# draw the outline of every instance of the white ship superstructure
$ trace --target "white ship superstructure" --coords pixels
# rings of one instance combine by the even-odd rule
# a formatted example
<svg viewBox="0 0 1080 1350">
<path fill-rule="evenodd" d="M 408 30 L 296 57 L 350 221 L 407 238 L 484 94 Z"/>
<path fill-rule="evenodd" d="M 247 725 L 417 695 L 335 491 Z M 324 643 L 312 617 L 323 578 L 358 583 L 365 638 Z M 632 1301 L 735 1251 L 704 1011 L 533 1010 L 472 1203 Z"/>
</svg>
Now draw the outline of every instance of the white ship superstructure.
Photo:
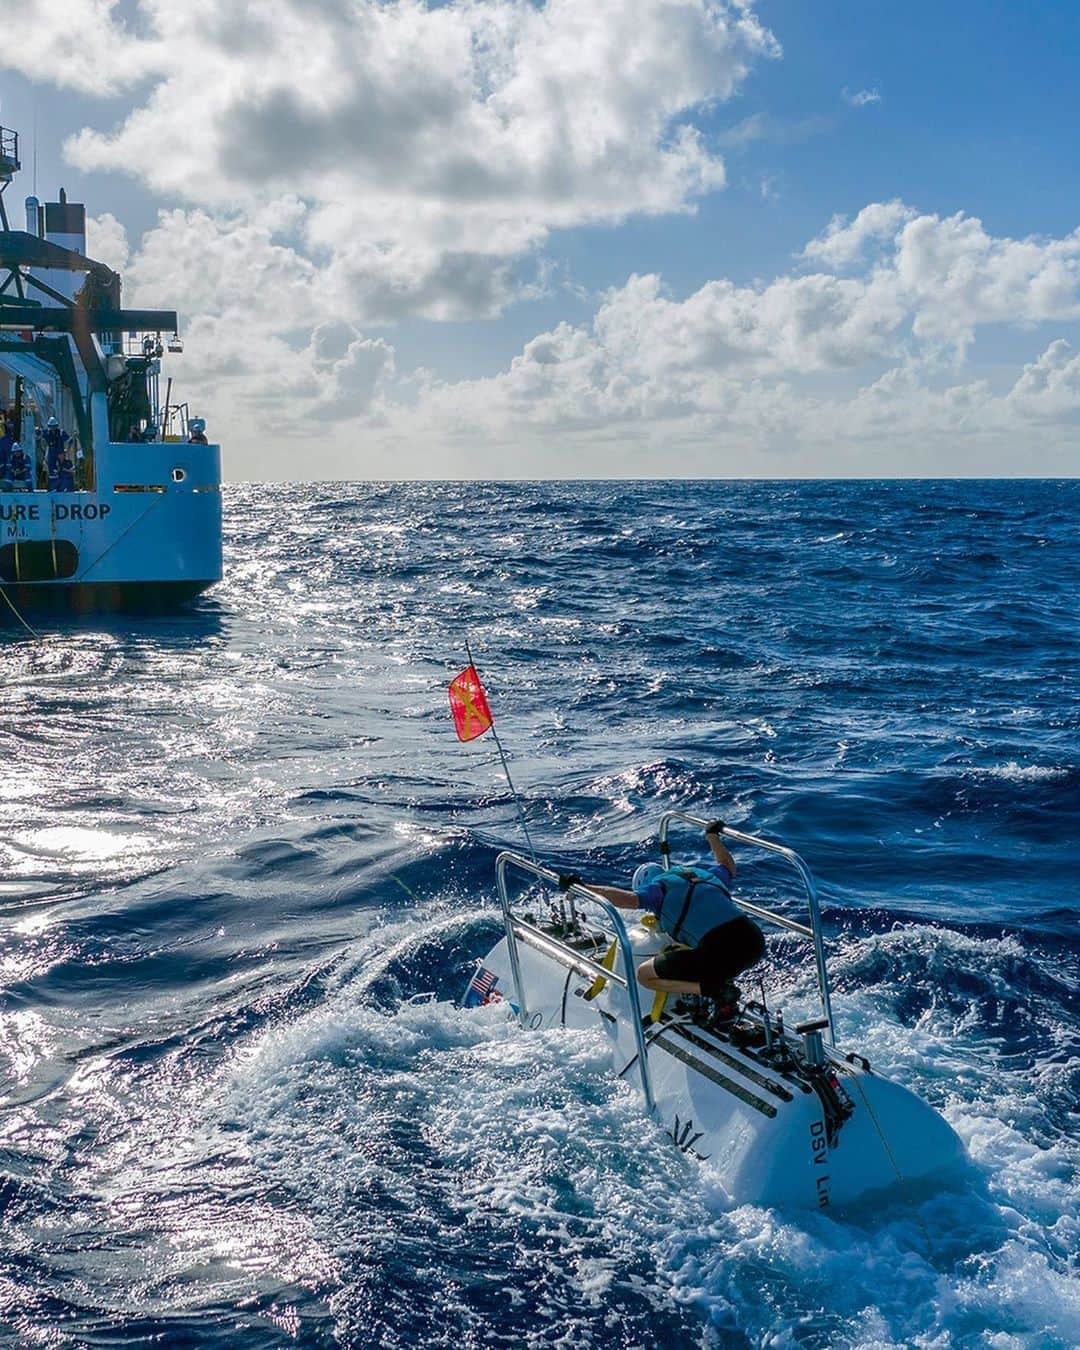
<svg viewBox="0 0 1080 1350">
<path fill-rule="evenodd" d="M 189 416 L 188 405 L 172 397 L 172 380 L 162 380 L 162 357 L 181 350 L 176 311 L 124 309 L 121 303 L 121 279 L 111 268 L 86 256 L 85 207 L 60 193 L 56 202 L 25 201 L 25 230 L 11 229 L 3 195 L 20 166 L 17 133 L 0 127 L 0 584 L 4 616 L 44 609 L 82 611 L 167 609 L 197 596 L 221 577 L 220 446 L 207 443 L 201 419 Z"/>
</svg>

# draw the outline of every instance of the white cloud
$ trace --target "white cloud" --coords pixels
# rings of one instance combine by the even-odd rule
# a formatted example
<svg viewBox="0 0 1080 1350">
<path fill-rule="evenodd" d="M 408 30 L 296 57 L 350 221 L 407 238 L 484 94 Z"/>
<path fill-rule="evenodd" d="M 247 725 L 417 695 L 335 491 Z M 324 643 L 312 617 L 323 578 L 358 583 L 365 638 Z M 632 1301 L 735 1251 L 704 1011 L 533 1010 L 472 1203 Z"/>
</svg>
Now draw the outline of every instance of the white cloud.
<svg viewBox="0 0 1080 1350">
<path fill-rule="evenodd" d="M 996 323 L 1031 324 L 1052 320 L 1063 321 L 1080 317 L 1080 229 L 1060 239 L 1009 239 L 989 236 L 978 219 L 959 213 L 950 217 L 922 216 L 906 221 L 896 241 L 894 271 L 914 310 L 913 328 L 918 338 L 951 344 L 962 350 L 973 338 L 977 326 Z"/>
<path fill-rule="evenodd" d="M 865 385 L 810 384 L 795 379 L 733 378 L 714 372 L 686 372 L 676 380 L 660 382 L 629 376 L 610 365 L 580 333 L 555 364 L 542 369 L 528 350 L 503 374 L 488 380 L 428 385 L 415 407 L 389 407 L 384 425 L 364 431 L 372 476 L 389 460 L 396 476 L 555 477 L 688 476 L 790 476 L 821 474 L 940 476 L 948 472 L 1066 474 L 1076 471 L 1075 432 L 1060 410 L 1035 413 L 976 378 L 937 388 L 921 381 L 908 365 L 889 368 Z M 1069 395 L 1068 416 L 1076 423 L 1075 389 Z"/>
<path fill-rule="evenodd" d="M 414 408 L 387 407 L 389 432 L 376 439 L 407 455 L 412 441 L 459 455 L 463 473 L 579 473 L 584 463 L 596 474 L 646 472 L 793 473 L 824 461 L 858 473 L 897 469 L 936 474 L 947 464 L 980 472 L 1015 471 L 1017 446 L 1024 446 L 1024 470 L 1051 473 L 1076 468 L 1073 423 L 1080 418 L 1080 358 L 1065 341 L 1054 341 L 1008 385 L 969 375 L 945 383 L 934 359 L 942 342 L 952 344 L 959 368 L 975 330 L 988 325 L 1027 325 L 1080 318 L 1079 239 L 1015 240 L 989 237 L 977 219 L 920 215 L 900 202 L 868 206 L 853 223 L 835 222 L 815 246 L 850 265 L 868 240 L 879 245 L 856 276 L 794 275 L 749 287 L 713 280 L 682 300 L 666 294 L 658 276 L 636 276 L 606 295 L 589 325 L 561 324 L 529 341 L 505 371 L 487 380 L 426 384 Z"/>
<path fill-rule="evenodd" d="M 291 218 L 286 203 L 277 202 L 268 210 L 233 216 L 214 216 L 202 210 L 161 211 L 157 224 L 146 233 L 125 275 L 125 298 L 140 306 L 170 305 L 188 316 L 234 313 L 239 321 L 280 331 L 311 323 L 326 314 L 328 287 L 325 271 L 293 248 L 275 241 L 275 233 L 302 218 L 303 208 L 295 201 Z"/>
<path fill-rule="evenodd" d="M 134 35 L 118 16 L 118 0 L 65 0 L 61 6 L 53 0 L 10 0 L 4 5 L 6 37 L 0 45 L 0 68 L 20 70 L 31 78 L 94 95 L 111 95 L 167 67 L 167 53 L 161 42 Z"/>
<path fill-rule="evenodd" d="M 850 220 L 836 218 L 798 257 L 818 268 L 747 286 L 717 278 L 682 298 L 669 294 L 658 275 L 636 276 L 605 294 L 588 324 L 561 323 L 529 340 L 504 371 L 487 379 L 444 383 L 429 375 L 397 371 L 396 353 L 386 341 L 365 335 L 350 315 L 358 285 L 369 288 L 368 312 L 393 306 L 392 267 L 385 277 L 387 299 L 375 300 L 378 260 L 344 280 L 348 259 L 334 256 L 322 266 L 283 241 L 303 231 L 309 207 L 284 197 L 248 214 L 225 217 L 201 209 L 164 211 L 127 266 L 128 298 L 139 306 L 176 302 L 189 317 L 181 376 L 252 474 L 384 474 L 387 454 L 396 473 L 546 473 L 664 471 L 670 454 L 701 471 L 767 472 L 779 452 L 792 473 L 801 455 L 833 457 L 869 445 L 878 453 L 965 443 L 984 453 L 1039 425 L 1056 455 L 1065 451 L 1060 434 L 1080 408 L 1080 358 L 1061 340 L 997 389 L 970 375 L 942 384 L 941 352 L 958 371 L 976 332 L 992 324 L 1022 327 L 1080 319 L 1080 235 L 1027 240 L 992 237 L 974 217 L 923 215 L 901 202 L 871 203 Z M 121 255 L 126 242 L 117 223 L 104 217 L 90 228 Z"/>
<path fill-rule="evenodd" d="M 332 321 L 316 326 L 305 339 L 292 343 L 261 328 L 237 323 L 233 316 L 206 316 L 196 319 L 185 331 L 185 352 L 170 369 L 180 377 L 193 411 L 209 417 L 212 433 L 225 441 L 246 467 L 242 476 L 302 478 L 327 473 L 326 462 L 318 459 L 323 439 L 333 432 L 335 425 L 380 418 L 385 387 L 394 374 L 394 352 L 383 340 L 367 338 L 346 323 Z M 363 477 L 370 467 L 362 457 L 363 441 L 349 436 L 338 472 Z"/>
<path fill-rule="evenodd" d="M 0 61 L 81 93 L 129 92 L 129 112 L 111 127 L 84 128 L 67 147 L 79 167 L 135 173 L 168 204 L 138 242 L 108 213 L 90 222 L 89 253 L 125 270 L 125 300 L 178 308 L 185 317 L 186 352 L 175 373 L 226 444 L 236 476 L 489 473 L 798 472 L 847 455 L 856 470 L 902 452 L 933 472 L 944 447 L 971 447 L 987 471 L 1034 431 L 1049 468 L 1070 451 L 1080 404 L 1080 358 L 1064 339 L 1080 316 L 1080 231 L 1054 239 L 994 237 L 976 216 L 924 214 L 900 201 L 870 203 L 851 218 L 837 216 L 801 253 L 789 274 L 744 285 L 719 276 L 680 298 L 655 275 L 633 276 L 603 296 L 589 322 L 553 324 L 491 378 L 448 382 L 400 366 L 393 345 L 367 330 L 411 317 L 460 320 L 495 315 L 524 293 L 551 230 L 688 209 L 724 182 L 724 165 L 694 121 L 697 112 L 733 95 L 751 66 L 779 50 L 743 0 L 450 0 L 262 0 L 258 7 L 210 0 L 74 0 L 66 7 L 23 0 L 19 42 L 5 45 Z M 973 341 L 989 326 L 1044 330 L 1030 336 L 1029 365 L 985 379 L 968 367 Z M 821 128 L 814 120 L 786 125 L 761 114 L 719 138 L 729 146 L 797 139 Z M 877 102 L 876 89 L 845 96 L 855 107 Z"/>
<path fill-rule="evenodd" d="M 990 236 L 979 219 L 960 212 L 947 218 L 918 213 L 900 201 L 867 205 L 851 221 L 835 216 L 823 233 L 807 245 L 800 256 L 806 261 L 844 269 L 872 264 L 871 274 L 882 292 L 890 289 L 911 317 L 912 331 L 921 342 L 950 347 L 962 354 L 980 325 L 1069 321 L 1080 317 L 1080 229 L 1058 239 L 1031 238 L 1020 240 Z"/>
<path fill-rule="evenodd" d="M 329 322 L 318 326 L 313 332 L 307 351 L 312 369 L 318 380 L 318 395 L 306 404 L 301 397 L 300 406 L 305 415 L 326 422 L 336 422 L 351 417 L 371 414 L 375 401 L 395 369 L 393 351 L 383 340 L 366 338 L 345 322 Z"/>
<path fill-rule="evenodd" d="M 738 287 L 727 281 L 711 281 L 681 303 L 664 297 L 657 277 L 632 278 L 621 290 L 611 293 L 595 317 L 595 332 L 605 348 L 626 368 L 645 369 L 658 376 L 680 369 L 769 372 L 810 372 L 854 366 L 888 352 L 888 345 L 905 316 L 892 287 L 873 277 L 865 281 L 818 274 L 805 277 L 781 277 L 765 287 Z"/>
<path fill-rule="evenodd" d="M 786 146 L 796 145 L 833 129 L 836 121 L 831 117 L 813 116 L 798 120 L 789 120 L 778 118 L 766 113 L 759 112 L 750 115 L 718 135 L 716 139 L 722 147 L 732 149 L 742 149 L 757 142 Z"/>
<path fill-rule="evenodd" d="M 854 92 L 849 91 L 846 87 L 842 91 L 843 100 L 853 107 L 860 108 L 880 103 L 883 98 L 877 89 L 865 89 Z"/>
<path fill-rule="evenodd" d="M 1033 363 L 1026 365 L 1007 398 L 1018 416 L 1053 421 L 1076 422 L 1080 417 L 1080 357 L 1066 340 L 1056 339 Z"/>
<path fill-rule="evenodd" d="M 88 257 L 100 262 L 118 272 L 122 272 L 130 259 L 130 249 L 125 226 L 110 213 L 105 212 L 99 217 L 88 217 L 86 222 L 87 236 L 86 252 Z"/>
<path fill-rule="evenodd" d="M 698 472 L 798 472 L 848 455 L 850 471 L 860 471 L 859 448 L 883 471 L 889 454 L 932 473 L 967 448 L 973 467 L 1005 463 L 1035 425 L 1041 428 L 1045 471 L 1062 470 L 1071 443 L 1064 431 L 1080 405 L 1080 360 L 1064 342 L 1052 342 L 1038 359 L 997 388 L 971 374 L 945 381 L 938 357 L 944 347 L 959 371 L 974 333 L 989 325 L 1025 326 L 1080 317 L 1079 239 L 1019 240 L 991 237 L 974 218 L 925 216 L 897 202 L 870 204 L 850 222 L 836 221 L 799 257 L 837 260 L 844 270 L 791 274 L 745 287 L 717 278 L 681 299 L 668 293 L 658 275 L 634 276 L 605 295 L 588 324 L 561 323 L 529 340 L 504 371 L 486 379 L 445 382 L 419 372 L 398 378 L 391 346 L 367 337 L 334 307 L 333 270 L 298 270 L 291 250 L 274 242 L 270 222 L 296 229 L 299 207 L 279 204 L 266 223 L 226 228 L 202 211 L 163 213 L 128 272 L 139 281 L 138 302 L 152 303 L 151 276 L 170 292 L 183 283 L 202 314 L 189 328 L 184 383 L 201 383 L 227 440 L 260 446 L 258 464 L 267 477 L 299 472 L 265 450 L 278 439 L 308 471 L 328 474 L 438 474 Z M 338 441 L 324 435 L 329 424 L 349 429 Z"/>
<path fill-rule="evenodd" d="M 697 198 L 724 185 L 724 166 L 692 122 L 695 111 L 732 96 L 753 64 L 780 51 L 745 0 L 546 0 L 459 0 L 445 4 L 406 0 L 262 0 L 259 6 L 222 5 L 219 0 L 138 0 L 133 28 L 109 0 L 80 0 L 72 7 L 32 5 L 33 45 L 7 44 L 5 59 L 33 77 L 101 94 L 130 86 L 136 106 L 112 129 L 86 127 L 66 143 L 66 155 L 77 168 L 134 173 L 160 194 L 224 218 L 258 214 L 282 197 L 299 198 L 306 208 L 294 248 L 335 268 L 334 288 L 352 297 L 354 319 L 384 321 L 412 314 L 452 319 L 497 313 L 517 291 L 512 264 L 541 245 L 551 229 L 689 209 Z"/>
<path fill-rule="evenodd" d="M 823 233 L 807 244 L 801 255 L 804 259 L 835 268 L 845 268 L 862 260 L 869 245 L 880 245 L 894 242 L 902 225 L 915 218 L 916 212 L 898 199 L 887 203 L 873 203 L 863 208 L 852 221 L 841 215 L 834 216 Z"/>
</svg>

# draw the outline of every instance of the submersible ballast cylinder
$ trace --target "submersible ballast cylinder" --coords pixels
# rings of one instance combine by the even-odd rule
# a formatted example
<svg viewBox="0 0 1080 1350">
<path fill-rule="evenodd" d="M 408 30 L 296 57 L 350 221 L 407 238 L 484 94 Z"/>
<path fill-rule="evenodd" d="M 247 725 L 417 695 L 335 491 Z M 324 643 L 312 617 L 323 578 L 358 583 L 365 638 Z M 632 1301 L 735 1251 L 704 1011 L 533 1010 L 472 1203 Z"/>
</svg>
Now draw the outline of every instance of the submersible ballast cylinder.
<svg viewBox="0 0 1080 1350">
<path fill-rule="evenodd" d="M 825 1054 L 821 1031 L 829 1025 L 826 1019 L 816 1021 L 801 1024 L 796 1027 L 796 1032 L 803 1037 L 803 1044 L 804 1060 L 808 1067 L 819 1068 L 825 1065 Z"/>
</svg>

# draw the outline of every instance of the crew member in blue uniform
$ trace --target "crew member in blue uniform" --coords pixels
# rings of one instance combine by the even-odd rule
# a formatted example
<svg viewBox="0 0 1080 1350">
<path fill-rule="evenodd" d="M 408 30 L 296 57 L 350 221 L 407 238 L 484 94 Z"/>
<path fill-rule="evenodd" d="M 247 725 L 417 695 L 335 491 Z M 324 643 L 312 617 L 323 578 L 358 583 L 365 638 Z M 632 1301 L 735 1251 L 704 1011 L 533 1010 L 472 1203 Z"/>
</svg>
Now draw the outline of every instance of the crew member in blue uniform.
<svg viewBox="0 0 1080 1350">
<path fill-rule="evenodd" d="M 69 439 L 68 434 L 60 427 L 56 417 L 52 416 L 48 420 L 42 439 L 44 447 L 47 482 L 49 490 L 58 490 L 56 485 L 57 467 L 60 458 L 63 454 Z"/>
<path fill-rule="evenodd" d="M 74 462 L 70 457 L 65 446 L 56 465 L 54 490 L 58 492 L 73 492 L 75 488 L 74 478 L 75 466 Z"/>
<path fill-rule="evenodd" d="M 12 491 L 31 491 L 31 466 L 30 459 L 23 449 L 20 443 L 16 442 L 12 448 L 9 470 Z"/>
<path fill-rule="evenodd" d="M 765 940 L 759 927 L 736 906 L 729 893 L 736 873 L 736 864 L 721 838 L 722 822 L 714 821 L 705 830 L 714 861 L 681 868 L 647 863 L 636 869 L 631 889 L 600 886 L 589 887 L 620 908 L 652 912 L 661 930 L 679 944 L 643 961 L 637 972 L 638 982 L 649 990 L 671 993 L 703 995 L 725 1005 L 738 997 L 731 984 L 733 978 L 757 963 L 765 953 Z"/>
</svg>

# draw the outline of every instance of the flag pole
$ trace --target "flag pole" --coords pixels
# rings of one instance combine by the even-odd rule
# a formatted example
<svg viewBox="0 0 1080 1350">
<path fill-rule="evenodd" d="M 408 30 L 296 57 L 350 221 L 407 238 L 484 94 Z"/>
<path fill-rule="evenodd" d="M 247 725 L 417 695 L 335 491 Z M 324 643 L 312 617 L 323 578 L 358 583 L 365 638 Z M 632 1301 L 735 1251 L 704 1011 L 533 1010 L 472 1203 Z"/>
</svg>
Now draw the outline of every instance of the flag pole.
<svg viewBox="0 0 1080 1350">
<path fill-rule="evenodd" d="M 506 755 L 493 720 L 492 719 L 491 729 L 500 757 L 504 774 L 517 808 L 520 822 L 528 847 L 532 863 L 537 863 L 536 852 L 528 828 L 522 801 L 519 793 L 513 784 Z M 476 669 L 467 635 L 465 641 L 466 650 L 469 666 Z"/>
<path fill-rule="evenodd" d="M 527 826 L 522 801 L 512 781 L 505 753 L 497 732 L 493 724 L 492 731 L 499 752 L 503 769 L 508 785 L 516 803 L 522 829 L 525 836 L 533 864 L 537 863 L 536 853 Z"/>
</svg>

